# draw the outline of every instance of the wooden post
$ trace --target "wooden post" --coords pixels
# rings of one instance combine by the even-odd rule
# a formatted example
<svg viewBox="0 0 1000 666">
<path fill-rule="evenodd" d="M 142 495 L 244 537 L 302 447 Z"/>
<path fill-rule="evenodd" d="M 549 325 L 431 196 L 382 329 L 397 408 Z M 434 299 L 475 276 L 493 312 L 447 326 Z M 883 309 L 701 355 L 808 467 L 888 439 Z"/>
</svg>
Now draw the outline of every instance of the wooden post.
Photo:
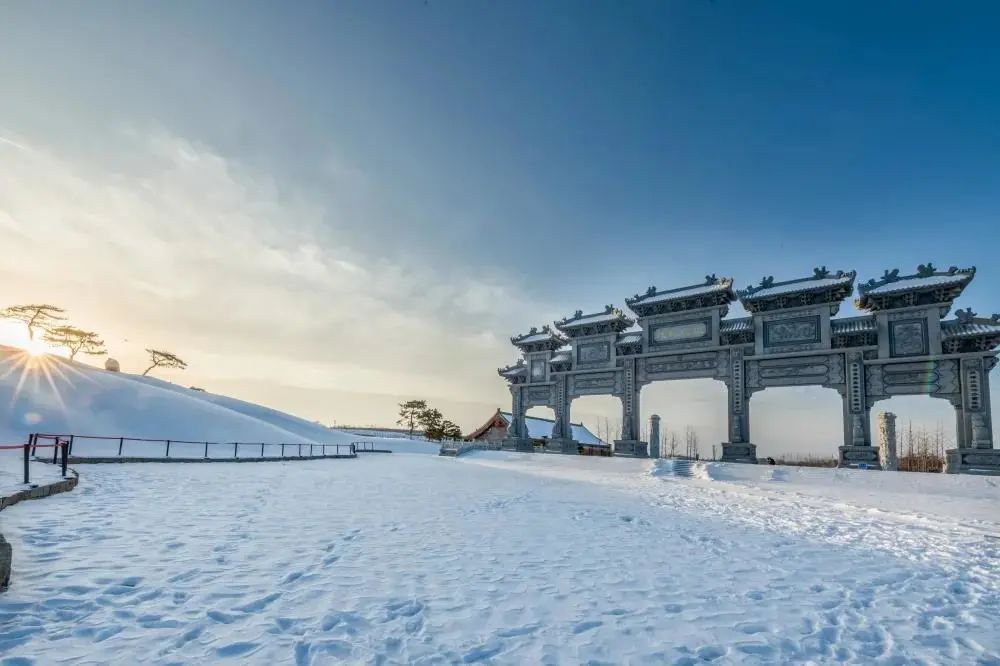
<svg viewBox="0 0 1000 666">
<path fill-rule="evenodd" d="M 30 453 L 30 447 L 26 445 L 24 449 L 23 462 L 23 467 L 24 483 L 29 485 L 30 481 L 29 463 Z"/>
<path fill-rule="evenodd" d="M 120 457 L 121 456 L 123 451 L 124 438 L 123 436 L 120 440 L 118 452 L 118 456 Z"/>
<path fill-rule="evenodd" d="M 234 459 L 238 458 L 238 442 L 234 442 Z"/>
<path fill-rule="evenodd" d="M 52 463 L 56 465 L 58 458 L 59 449 L 62 439 L 61 441 L 57 436 L 54 440 L 53 454 L 53 458 Z"/>
<path fill-rule="evenodd" d="M 70 443 L 69 441 L 64 441 L 61 445 L 61 451 L 62 455 L 61 468 L 63 478 L 66 478 L 67 474 L 68 456 L 69 455 Z"/>
<path fill-rule="evenodd" d="M 208 442 L 205 442 L 204 445 L 204 458 L 207 459 L 208 457 Z"/>
<path fill-rule="evenodd" d="M 166 440 L 166 452 L 165 457 L 169 459 L 169 456 L 171 440 L 167 439 L 169 440 Z"/>
<path fill-rule="evenodd" d="M 263 458 L 264 457 L 265 443 L 261 443 L 261 458 Z"/>
<path fill-rule="evenodd" d="M 69 443 L 69 452 L 71 455 L 73 446 L 74 438 L 75 436 L 71 434 L 70 436 Z"/>
</svg>

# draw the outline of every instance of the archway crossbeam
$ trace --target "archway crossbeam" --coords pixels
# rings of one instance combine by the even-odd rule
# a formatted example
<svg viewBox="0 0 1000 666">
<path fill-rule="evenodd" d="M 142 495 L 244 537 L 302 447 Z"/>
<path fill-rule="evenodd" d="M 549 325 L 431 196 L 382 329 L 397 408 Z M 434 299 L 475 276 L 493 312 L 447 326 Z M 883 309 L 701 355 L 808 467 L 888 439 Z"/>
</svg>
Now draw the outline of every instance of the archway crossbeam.
<svg viewBox="0 0 1000 666">
<path fill-rule="evenodd" d="M 928 262 L 911 275 L 901 275 L 897 268 L 858 286 L 857 307 L 867 314 L 836 319 L 842 301 L 854 294 L 856 273 L 815 268 L 812 276 L 783 281 L 766 276 L 758 284 L 734 291 L 732 278 L 708 275 L 702 283 L 666 290 L 651 288 L 624 301 L 634 317 L 611 305 L 590 315 L 582 311 L 510 339 L 522 354 L 515 364 L 497 370 L 509 385 L 512 396 L 512 418 L 505 447 L 529 450 L 523 423 L 524 412 L 532 406 L 550 406 L 555 414 L 551 448 L 571 453 L 577 449 L 569 426 L 572 401 L 582 395 L 612 395 L 622 401 L 622 438 L 615 442 L 615 455 L 647 456 L 647 444 L 640 440 L 639 389 L 652 381 L 707 377 L 724 381 L 728 391 L 728 441 L 723 443 L 723 460 L 756 462 L 756 448 L 750 440 L 749 400 L 752 394 L 770 387 L 817 385 L 837 389 L 843 399 L 844 442 L 839 451 L 842 467 L 880 467 L 877 450 L 872 446 L 870 414 L 874 402 L 897 395 L 923 394 L 948 399 L 956 409 L 957 447 L 948 451 L 947 471 L 1000 474 L 1000 451 L 993 447 L 988 372 L 996 365 L 1000 336 L 1000 314 L 986 319 L 967 309 L 946 320 L 954 302 L 975 276 L 975 268 L 938 270 Z M 729 305 L 738 299 L 750 317 L 728 318 Z"/>
</svg>

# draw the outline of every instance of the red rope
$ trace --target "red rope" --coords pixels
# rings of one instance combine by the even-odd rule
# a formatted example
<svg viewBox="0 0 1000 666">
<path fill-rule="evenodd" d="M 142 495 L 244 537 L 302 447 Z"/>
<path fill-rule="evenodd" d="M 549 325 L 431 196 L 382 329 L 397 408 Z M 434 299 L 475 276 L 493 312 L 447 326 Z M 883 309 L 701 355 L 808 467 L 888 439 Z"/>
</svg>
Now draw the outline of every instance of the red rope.
<svg viewBox="0 0 1000 666">
<path fill-rule="evenodd" d="M 60 444 L 20 444 L 16 445 L 0 445 L 0 450 L 11 450 L 29 448 L 37 447 L 38 448 L 54 448 L 62 445 Z"/>
</svg>

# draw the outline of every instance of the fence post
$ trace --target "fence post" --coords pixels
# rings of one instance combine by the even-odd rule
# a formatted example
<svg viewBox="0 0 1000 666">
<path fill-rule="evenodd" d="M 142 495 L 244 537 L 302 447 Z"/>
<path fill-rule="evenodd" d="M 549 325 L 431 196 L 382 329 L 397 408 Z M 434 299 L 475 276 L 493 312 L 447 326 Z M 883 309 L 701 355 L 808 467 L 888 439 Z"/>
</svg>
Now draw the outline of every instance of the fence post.
<svg viewBox="0 0 1000 666">
<path fill-rule="evenodd" d="M 238 458 L 238 442 L 234 442 L 234 459 Z"/>
<path fill-rule="evenodd" d="M 166 440 L 166 450 L 165 457 L 169 459 L 169 456 L 171 440 L 167 439 L 169 440 Z"/>
<path fill-rule="evenodd" d="M 31 449 L 31 454 L 34 455 L 37 450 L 37 433 L 32 433 L 29 437 L 28 445 Z"/>
<path fill-rule="evenodd" d="M 74 438 L 75 436 L 71 434 L 70 436 L 69 443 L 69 447 L 68 451 L 71 455 L 73 446 Z"/>
<path fill-rule="evenodd" d="M 264 456 L 265 443 L 261 443 L 261 458 L 265 457 Z"/>
<path fill-rule="evenodd" d="M 121 456 L 123 451 L 124 437 L 121 437 L 120 440 L 119 445 L 118 454 L 119 458 Z"/>
<path fill-rule="evenodd" d="M 54 440 L 53 455 L 53 459 L 52 463 L 56 465 L 58 458 L 59 448 L 62 440 L 61 440 L 57 436 Z"/>
<path fill-rule="evenodd" d="M 284 458 L 285 456 L 285 445 L 283 442 L 281 445 L 281 457 Z"/>
<path fill-rule="evenodd" d="M 70 446 L 70 442 L 64 441 L 61 446 L 62 451 L 62 460 L 61 469 L 63 478 L 66 478 L 67 474 L 68 457 L 69 453 Z"/>
<path fill-rule="evenodd" d="M 29 463 L 30 451 L 29 446 L 26 445 L 24 449 L 23 462 L 24 483 L 29 485 L 30 481 Z"/>
<path fill-rule="evenodd" d="M 323 445 L 322 443 L 322 456 L 326 457 L 326 446 L 328 446 L 324 443 Z"/>
<path fill-rule="evenodd" d="M 205 442 L 204 445 L 204 458 L 207 459 L 208 457 L 208 442 Z"/>
<path fill-rule="evenodd" d="M 310 445 L 310 457 L 314 457 L 314 446 L 311 442 Z"/>
<path fill-rule="evenodd" d="M 298 457 L 302 457 L 302 444 L 300 443 L 297 444 L 298 450 Z"/>
</svg>

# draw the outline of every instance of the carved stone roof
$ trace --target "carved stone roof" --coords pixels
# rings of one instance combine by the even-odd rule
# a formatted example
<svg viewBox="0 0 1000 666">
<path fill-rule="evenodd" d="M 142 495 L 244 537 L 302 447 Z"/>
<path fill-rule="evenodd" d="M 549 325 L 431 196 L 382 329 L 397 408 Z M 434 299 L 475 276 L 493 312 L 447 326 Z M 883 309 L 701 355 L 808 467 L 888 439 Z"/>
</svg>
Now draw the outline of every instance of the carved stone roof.
<svg viewBox="0 0 1000 666">
<path fill-rule="evenodd" d="M 498 368 L 498 374 L 503 377 L 508 378 L 513 378 L 526 375 L 527 371 L 527 367 L 524 363 L 523 359 L 519 359 L 515 364 L 507 366 L 503 368 Z"/>
<path fill-rule="evenodd" d="M 626 300 L 626 304 L 639 316 L 648 316 L 665 312 L 729 304 L 736 299 L 732 286 L 733 282 L 732 278 L 718 278 L 713 274 L 706 277 L 703 283 L 667 290 L 659 291 L 652 285 L 643 295 L 637 294 Z"/>
<path fill-rule="evenodd" d="M 971 338 L 983 336 L 993 336 L 1000 335 L 1000 315 L 995 315 L 991 318 L 979 318 L 969 309 L 957 311 L 955 320 L 944 321 L 941 323 L 942 335 L 943 339 L 964 338 Z"/>
<path fill-rule="evenodd" d="M 872 332 L 877 330 L 877 323 L 874 317 L 870 316 L 855 317 L 836 319 L 831 319 L 831 335 L 845 335 Z"/>
<path fill-rule="evenodd" d="M 571 337 L 624 331 L 634 324 L 633 320 L 625 316 L 622 311 L 608 304 L 603 311 L 585 315 L 581 310 L 577 310 L 573 316 L 554 322 L 555 327 L 561 332 Z"/>
<path fill-rule="evenodd" d="M 737 292 L 741 302 L 746 310 L 752 313 L 789 307 L 821 303 L 838 303 L 851 294 L 853 290 L 856 271 L 831 273 L 824 266 L 814 269 L 813 277 L 777 282 L 771 276 L 763 278 L 759 285 L 751 286 Z"/>
<path fill-rule="evenodd" d="M 546 325 L 540 330 L 533 327 L 528 333 L 511 338 L 511 343 L 526 351 L 556 350 L 566 344 L 566 339 L 554 332 Z"/>
<path fill-rule="evenodd" d="M 642 341 L 642 331 L 630 331 L 620 335 L 616 342 L 617 345 L 621 345 L 641 343 Z"/>
<path fill-rule="evenodd" d="M 947 271 L 937 271 L 932 264 L 919 265 L 916 273 L 912 275 L 900 276 L 898 269 L 886 270 L 881 278 L 871 280 L 858 286 L 860 296 L 857 301 L 858 308 L 867 309 L 885 309 L 906 306 L 905 302 L 898 302 L 900 298 L 909 294 L 917 295 L 938 292 L 937 302 L 951 301 L 958 297 L 974 276 L 976 271 L 975 267 L 961 269 L 952 265 Z"/>
<path fill-rule="evenodd" d="M 572 351 L 568 347 L 555 352 L 549 360 L 550 364 L 563 363 L 570 363 L 572 360 Z"/>
<path fill-rule="evenodd" d="M 751 317 L 747 317 L 743 318 L 725 319 L 720 321 L 720 333 L 737 333 L 752 330 L 753 325 Z"/>
</svg>

